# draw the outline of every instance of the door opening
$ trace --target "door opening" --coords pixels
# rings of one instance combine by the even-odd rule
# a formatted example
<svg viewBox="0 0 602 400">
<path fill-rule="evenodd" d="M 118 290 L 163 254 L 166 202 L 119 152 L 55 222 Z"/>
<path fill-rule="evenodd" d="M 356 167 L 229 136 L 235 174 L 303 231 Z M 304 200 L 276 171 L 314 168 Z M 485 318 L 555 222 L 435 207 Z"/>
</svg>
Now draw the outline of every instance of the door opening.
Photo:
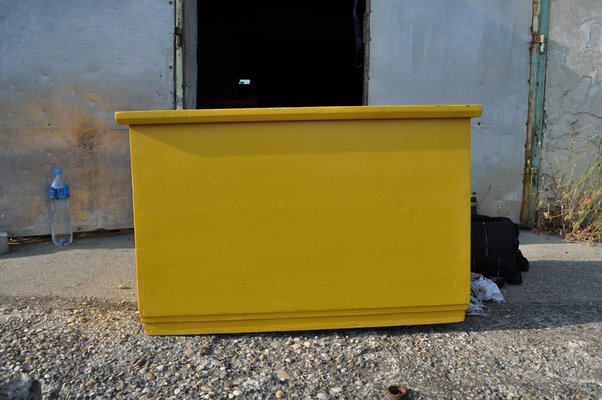
<svg viewBox="0 0 602 400">
<path fill-rule="evenodd" d="M 197 108 L 291 107 L 310 106 L 361 105 L 363 100 L 363 20 L 365 9 L 364 0 L 335 0 L 307 3 L 292 3 L 279 0 L 235 0 L 224 2 L 213 0 L 198 0 L 198 32 L 197 53 L 198 69 Z"/>
</svg>

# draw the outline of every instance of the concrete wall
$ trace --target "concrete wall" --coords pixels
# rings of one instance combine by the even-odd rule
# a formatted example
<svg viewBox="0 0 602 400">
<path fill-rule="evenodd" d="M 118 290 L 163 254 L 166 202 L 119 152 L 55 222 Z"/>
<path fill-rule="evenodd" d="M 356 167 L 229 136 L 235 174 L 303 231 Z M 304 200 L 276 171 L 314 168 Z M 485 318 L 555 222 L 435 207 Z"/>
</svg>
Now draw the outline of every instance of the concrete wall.
<svg viewBox="0 0 602 400">
<path fill-rule="evenodd" d="M 602 137 L 602 0 L 552 0 L 550 6 L 550 16 L 545 96 L 544 133 L 543 137 L 541 170 L 543 179 L 541 188 L 548 193 L 541 200 L 554 197 L 553 191 L 548 190 L 553 179 L 559 180 L 563 174 L 569 174 L 573 163 L 567 163 L 571 142 L 575 142 L 573 153 L 577 162 L 577 174 L 598 151 L 598 146 Z"/>
<path fill-rule="evenodd" d="M 416 104 L 481 103 L 484 108 L 483 117 L 473 120 L 472 143 L 472 187 L 482 201 L 481 213 L 508 216 L 518 222 L 522 193 L 522 176 L 524 163 L 530 63 L 529 49 L 532 6 L 529 0 L 371 0 L 369 87 L 368 104 Z"/>
<path fill-rule="evenodd" d="M 72 188 L 72 220 L 75 231 L 132 227 L 131 189 L 128 134 L 125 128 L 116 126 L 113 117 L 114 111 L 141 109 L 170 109 L 174 107 L 173 93 L 173 47 L 174 7 L 169 0 L 103 0 L 28 0 L 18 1 L 0 0 L 0 191 L 0 226 L 8 229 L 11 235 L 35 235 L 48 233 L 48 200 L 46 190 L 51 180 L 53 167 L 62 167 L 66 178 Z"/>
</svg>

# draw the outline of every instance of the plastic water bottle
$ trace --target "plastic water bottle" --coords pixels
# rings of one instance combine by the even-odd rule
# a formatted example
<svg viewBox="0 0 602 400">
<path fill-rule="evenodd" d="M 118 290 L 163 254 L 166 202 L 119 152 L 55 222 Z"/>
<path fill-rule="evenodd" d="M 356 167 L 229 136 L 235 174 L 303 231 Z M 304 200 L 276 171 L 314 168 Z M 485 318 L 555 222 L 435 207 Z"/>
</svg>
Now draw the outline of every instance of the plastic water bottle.
<svg viewBox="0 0 602 400">
<path fill-rule="evenodd" d="M 70 219 L 69 208 L 70 188 L 62 178 L 62 169 L 54 169 L 55 177 L 48 191 L 51 202 L 51 214 L 50 221 L 51 235 L 53 243 L 58 246 L 65 246 L 72 243 L 73 236 Z"/>
</svg>

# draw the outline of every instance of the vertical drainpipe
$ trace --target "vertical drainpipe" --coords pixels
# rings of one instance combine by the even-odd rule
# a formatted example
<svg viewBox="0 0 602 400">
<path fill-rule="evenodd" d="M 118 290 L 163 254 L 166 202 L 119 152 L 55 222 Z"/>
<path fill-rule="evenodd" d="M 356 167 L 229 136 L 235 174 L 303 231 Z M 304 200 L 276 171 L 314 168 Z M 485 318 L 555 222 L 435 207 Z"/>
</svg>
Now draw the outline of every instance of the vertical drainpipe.
<svg viewBox="0 0 602 400">
<path fill-rule="evenodd" d="M 184 0 L 175 0 L 174 5 L 175 5 L 174 36 L 174 93 L 175 109 L 184 109 L 184 53 L 183 41 L 184 9 Z"/>
<path fill-rule="evenodd" d="M 531 67 L 530 71 L 527 131 L 525 149 L 525 159 L 522 200 L 520 218 L 520 222 L 523 227 L 531 227 L 535 224 L 538 198 L 538 188 L 541 159 L 541 152 L 543 136 L 543 127 L 547 50 L 549 10 L 549 0 L 533 0 L 532 37 L 530 52 Z"/>
</svg>

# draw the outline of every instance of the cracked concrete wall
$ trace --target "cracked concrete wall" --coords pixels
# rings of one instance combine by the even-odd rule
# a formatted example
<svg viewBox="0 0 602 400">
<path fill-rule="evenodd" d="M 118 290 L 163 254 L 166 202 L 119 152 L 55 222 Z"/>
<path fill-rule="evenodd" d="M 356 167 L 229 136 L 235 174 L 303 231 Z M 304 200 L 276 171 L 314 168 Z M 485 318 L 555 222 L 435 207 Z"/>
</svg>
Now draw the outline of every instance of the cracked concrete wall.
<svg viewBox="0 0 602 400">
<path fill-rule="evenodd" d="M 542 144 L 541 177 L 542 201 L 554 198 L 552 181 L 566 178 L 575 164 L 577 176 L 599 152 L 599 145 L 602 138 L 602 40 L 602 0 L 553 0 L 550 4 L 550 12 L 545 97 L 544 132 Z M 568 159 L 572 154 L 573 160 Z"/>
<path fill-rule="evenodd" d="M 71 213 L 74 231 L 133 227 L 128 131 L 114 122 L 114 112 L 122 110 L 173 108 L 173 51 L 174 7 L 172 1 L 66 0 L 61 1 L 33 0 L 14 1 L 0 0 L 0 153 L 0 226 L 7 229 L 12 236 L 47 234 L 49 209 L 47 189 L 53 177 L 53 168 L 62 166 L 67 181 L 72 186 Z"/>
</svg>

